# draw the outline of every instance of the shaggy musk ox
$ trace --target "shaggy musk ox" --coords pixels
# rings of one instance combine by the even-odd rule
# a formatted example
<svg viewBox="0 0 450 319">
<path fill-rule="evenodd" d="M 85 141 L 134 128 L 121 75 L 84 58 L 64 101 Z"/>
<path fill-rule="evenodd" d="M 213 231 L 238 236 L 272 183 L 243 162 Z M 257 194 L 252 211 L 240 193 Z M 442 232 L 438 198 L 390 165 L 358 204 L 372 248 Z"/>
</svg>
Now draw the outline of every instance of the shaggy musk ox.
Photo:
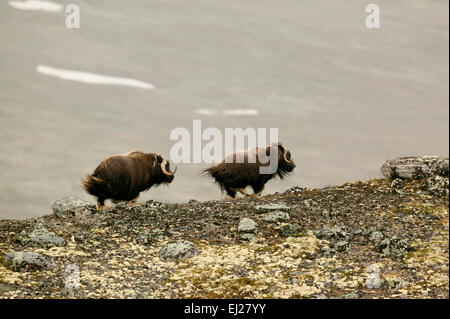
<svg viewBox="0 0 450 319">
<path fill-rule="evenodd" d="M 131 204 L 135 204 L 140 192 L 148 190 L 155 185 L 168 184 L 173 181 L 176 169 L 171 173 L 169 162 L 161 156 L 153 153 L 145 153 L 136 150 L 125 154 L 114 155 L 102 161 L 92 174 L 85 177 L 82 181 L 84 189 L 90 194 L 97 197 L 98 209 L 104 209 L 104 201 L 110 198 L 113 202 L 126 201 L 130 201 Z"/>
<path fill-rule="evenodd" d="M 238 152 L 228 155 L 217 165 L 206 169 L 202 172 L 212 176 L 219 185 L 222 191 L 226 191 L 230 198 L 234 198 L 237 192 L 247 196 L 246 187 L 251 186 L 254 192 L 251 196 L 258 197 L 263 190 L 266 183 L 271 179 L 277 176 L 282 179 L 287 175 L 293 171 L 296 166 L 291 157 L 291 153 L 281 144 L 276 144 L 261 148 L 254 148 L 242 152 Z M 269 156 L 271 150 L 276 152 L 278 148 L 278 164 L 276 169 L 273 173 L 267 174 L 261 173 L 260 168 L 269 165 L 267 156 Z M 266 157 L 260 161 L 260 158 L 263 153 Z"/>
</svg>

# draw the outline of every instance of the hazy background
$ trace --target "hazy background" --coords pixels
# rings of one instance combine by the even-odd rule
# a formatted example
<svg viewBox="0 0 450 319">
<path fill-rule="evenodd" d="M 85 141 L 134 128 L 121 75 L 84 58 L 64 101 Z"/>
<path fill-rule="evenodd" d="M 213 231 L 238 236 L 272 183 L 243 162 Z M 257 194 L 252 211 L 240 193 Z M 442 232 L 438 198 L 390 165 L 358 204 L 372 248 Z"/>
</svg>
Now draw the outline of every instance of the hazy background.
<svg viewBox="0 0 450 319">
<path fill-rule="evenodd" d="M 406 155 L 449 155 L 449 47 L 448 0 L 376 0 L 381 10 L 381 29 L 366 29 L 365 24 L 367 1 L 229 0 L 224 1 L 136 0 L 54 1 L 62 4 L 77 3 L 81 10 L 81 29 L 65 28 L 65 12 L 20 11 L 2 0 L 0 7 L 0 218 L 24 218 L 51 213 L 51 202 L 67 196 L 76 196 L 95 202 L 81 189 L 80 178 L 91 172 L 101 160 L 109 155 L 137 149 L 168 155 L 174 142 L 169 140 L 170 131 L 177 126 L 192 129 L 192 119 L 201 119 L 203 127 L 278 127 L 280 140 L 291 150 L 297 166 L 294 174 L 285 181 L 270 181 L 264 193 L 281 191 L 293 186 L 318 187 L 380 176 L 379 168 L 386 159 Z M 140 200 L 176 201 L 220 199 L 220 191 L 211 180 L 198 174 L 207 164 L 178 164 L 178 174 L 171 186 L 151 189 Z M 95 85 L 63 80 L 35 72 L 39 64 L 60 68 L 138 79 L 156 85 L 154 90 L 107 85 Z M 220 112 L 225 109 L 254 109 L 260 112 L 255 116 L 200 115 L 196 113 L 197 108 Z"/>
</svg>

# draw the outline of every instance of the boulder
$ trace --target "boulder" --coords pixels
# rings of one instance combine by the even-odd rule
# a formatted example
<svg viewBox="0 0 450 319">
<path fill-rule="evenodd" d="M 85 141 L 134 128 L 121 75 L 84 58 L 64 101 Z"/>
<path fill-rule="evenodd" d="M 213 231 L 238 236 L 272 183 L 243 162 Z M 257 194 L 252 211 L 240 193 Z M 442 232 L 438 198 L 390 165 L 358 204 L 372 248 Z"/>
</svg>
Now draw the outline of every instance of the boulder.
<svg viewBox="0 0 450 319">
<path fill-rule="evenodd" d="M 398 178 L 396 178 L 391 182 L 390 186 L 393 193 L 399 194 L 403 191 L 400 190 L 403 189 L 404 185 L 403 184 L 402 179 Z"/>
<path fill-rule="evenodd" d="M 59 217 L 64 217 L 68 214 L 74 216 L 76 213 L 84 211 L 86 209 L 95 209 L 95 205 L 78 198 L 74 197 L 68 197 L 57 201 L 52 204 L 53 213 Z"/>
<path fill-rule="evenodd" d="M 432 195 L 439 196 L 448 197 L 449 195 L 449 180 L 448 176 L 444 177 L 437 175 L 429 177 L 422 186 L 422 190 L 423 189 Z"/>
<path fill-rule="evenodd" d="M 295 237 L 300 236 L 302 231 L 302 227 L 300 224 L 296 223 L 292 223 L 284 226 L 279 230 L 279 233 L 281 237 Z"/>
<path fill-rule="evenodd" d="M 54 233 L 49 231 L 40 223 L 33 231 L 29 232 L 25 230 L 21 232 L 17 240 L 21 244 L 25 246 L 29 246 L 40 247 L 48 248 L 56 246 L 64 246 L 68 243 L 66 240 L 58 236 Z"/>
<path fill-rule="evenodd" d="M 393 237 L 385 239 L 382 241 L 377 245 L 376 246 L 376 250 L 381 253 L 387 256 L 400 257 L 406 254 L 406 252 L 411 250 L 411 248 L 410 244 L 406 240 L 393 236 Z"/>
<path fill-rule="evenodd" d="M 262 217 L 263 220 L 268 222 L 275 223 L 282 221 L 287 221 L 290 217 L 290 215 L 288 213 L 280 211 L 275 211 L 267 213 Z"/>
<path fill-rule="evenodd" d="M 352 236 L 351 232 L 348 232 L 345 227 L 341 226 L 337 226 L 331 227 L 323 226 L 321 230 L 316 230 L 314 234 L 318 238 L 327 240 L 331 241 L 334 251 L 343 252 L 347 250 L 350 244 L 349 240 Z M 334 252 L 331 248 L 330 251 L 324 253 L 328 254 Z"/>
<path fill-rule="evenodd" d="M 336 226 L 332 227 L 323 226 L 320 230 L 315 231 L 315 236 L 321 239 L 324 239 L 332 241 L 338 241 L 347 239 L 347 238 L 352 235 L 348 233 L 345 227 L 340 226 Z"/>
<path fill-rule="evenodd" d="M 169 261 L 174 260 L 185 259 L 190 258 L 199 254 L 200 250 L 191 242 L 187 241 L 178 241 L 180 242 L 169 243 L 163 246 L 160 251 L 159 254 L 160 259 L 164 261 Z"/>
<path fill-rule="evenodd" d="M 449 171 L 449 159 L 436 156 L 425 156 L 423 157 L 402 157 L 388 160 L 382 165 L 381 170 L 382 175 L 386 178 L 395 179 L 395 178 L 412 179 L 422 179 L 433 175 L 446 176 L 448 177 Z"/>
<path fill-rule="evenodd" d="M 258 224 L 253 220 L 249 218 L 242 218 L 239 223 L 238 227 L 239 235 L 242 240 L 251 240 L 256 237 L 256 235 Z"/>
<path fill-rule="evenodd" d="M 56 267 L 55 263 L 48 257 L 38 253 L 34 252 L 16 252 L 12 253 L 8 253 L 3 255 L 1 259 L 2 264 L 6 267 L 11 269 L 17 272 L 24 270 L 25 271 L 34 271 L 44 269 L 52 269 Z"/>
<path fill-rule="evenodd" d="M 238 230 L 240 232 L 245 232 L 247 233 L 256 232 L 258 225 L 255 221 L 249 218 L 242 218 L 239 223 Z"/>
<path fill-rule="evenodd" d="M 257 211 L 257 213 L 264 213 L 269 211 L 280 210 L 285 210 L 289 209 L 289 207 L 282 203 L 268 203 L 270 204 L 266 204 L 256 205 L 255 208 Z"/>
</svg>

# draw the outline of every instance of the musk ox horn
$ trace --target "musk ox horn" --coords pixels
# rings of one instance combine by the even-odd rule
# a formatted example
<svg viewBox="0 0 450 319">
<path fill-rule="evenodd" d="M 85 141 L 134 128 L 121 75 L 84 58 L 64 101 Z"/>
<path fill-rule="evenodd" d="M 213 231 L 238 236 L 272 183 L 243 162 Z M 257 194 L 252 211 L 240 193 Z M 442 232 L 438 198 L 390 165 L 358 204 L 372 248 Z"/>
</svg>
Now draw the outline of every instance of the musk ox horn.
<svg viewBox="0 0 450 319">
<path fill-rule="evenodd" d="M 167 162 L 165 159 L 161 164 L 161 169 L 164 174 L 168 176 L 170 176 L 174 175 L 177 169 L 176 167 L 175 170 L 172 172 L 171 173 L 167 172 L 165 167 Z"/>
<path fill-rule="evenodd" d="M 287 160 L 286 155 L 288 151 L 285 147 L 283 155 L 283 160 L 284 158 L 285 162 L 290 163 L 292 162 L 292 158 L 291 160 Z"/>
</svg>

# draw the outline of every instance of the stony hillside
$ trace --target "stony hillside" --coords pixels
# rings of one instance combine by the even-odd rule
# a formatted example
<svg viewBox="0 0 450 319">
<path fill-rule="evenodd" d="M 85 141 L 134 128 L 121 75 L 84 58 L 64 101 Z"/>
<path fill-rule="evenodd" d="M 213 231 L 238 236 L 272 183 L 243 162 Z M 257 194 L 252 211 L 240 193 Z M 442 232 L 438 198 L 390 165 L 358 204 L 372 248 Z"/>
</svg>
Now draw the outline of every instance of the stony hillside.
<svg viewBox="0 0 450 319">
<path fill-rule="evenodd" d="M 0 297 L 5 298 L 308 298 L 449 298 L 449 187 L 448 170 L 442 174 L 427 173 L 407 177 L 401 176 L 401 170 L 383 167 L 387 178 L 354 183 L 320 189 L 292 188 L 283 193 L 264 196 L 258 199 L 244 198 L 228 201 L 191 202 L 182 204 L 167 204 L 151 201 L 138 206 L 118 205 L 106 211 L 97 211 L 93 205 L 73 198 L 58 201 L 53 206 L 53 213 L 40 218 L 21 221 L 0 220 Z"/>
</svg>

